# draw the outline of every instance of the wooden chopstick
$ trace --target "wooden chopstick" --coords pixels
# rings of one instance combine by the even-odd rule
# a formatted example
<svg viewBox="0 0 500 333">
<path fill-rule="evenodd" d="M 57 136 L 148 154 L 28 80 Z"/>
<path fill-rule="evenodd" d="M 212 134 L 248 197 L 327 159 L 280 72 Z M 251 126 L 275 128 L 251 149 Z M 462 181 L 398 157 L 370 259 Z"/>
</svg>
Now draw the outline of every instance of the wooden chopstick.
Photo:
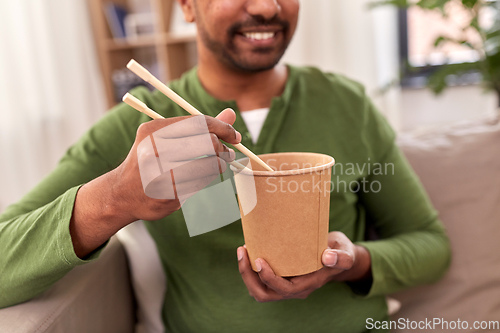
<svg viewBox="0 0 500 333">
<path fill-rule="evenodd" d="M 126 93 L 123 98 L 124 102 L 138 111 L 139 111 L 149 116 L 150 118 L 155 119 L 165 119 L 165 118 L 151 109 L 144 103 L 129 93 Z M 241 170 L 245 170 L 245 169 L 250 172 L 252 172 L 251 170 L 247 168 L 243 165 L 238 162 L 234 161 L 230 162 L 228 162 L 232 165 L 237 168 Z"/>
<path fill-rule="evenodd" d="M 142 79 L 147 82 L 160 91 L 192 115 L 204 115 L 167 86 L 153 75 L 145 68 L 136 61 L 132 59 L 127 65 L 127 68 L 137 75 Z M 269 171 L 274 171 L 273 169 L 247 148 L 240 143 L 238 144 L 232 145 L 248 157 Z"/>
</svg>

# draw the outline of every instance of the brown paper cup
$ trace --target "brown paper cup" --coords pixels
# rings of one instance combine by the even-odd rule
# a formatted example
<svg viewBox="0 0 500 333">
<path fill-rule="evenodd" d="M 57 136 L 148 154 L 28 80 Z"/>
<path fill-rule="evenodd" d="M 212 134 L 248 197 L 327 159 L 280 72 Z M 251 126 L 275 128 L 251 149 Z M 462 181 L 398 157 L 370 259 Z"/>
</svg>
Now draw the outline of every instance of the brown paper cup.
<svg viewBox="0 0 500 333">
<path fill-rule="evenodd" d="M 267 171 L 247 158 L 238 161 L 254 171 L 241 171 L 231 167 L 234 172 L 245 242 L 253 270 L 256 271 L 255 262 L 257 258 L 264 258 L 278 276 L 297 276 L 313 272 L 322 268 L 322 253 L 327 247 L 331 177 L 331 170 L 334 163 L 333 157 L 327 155 L 312 153 L 278 153 L 259 155 L 275 172 Z"/>
</svg>

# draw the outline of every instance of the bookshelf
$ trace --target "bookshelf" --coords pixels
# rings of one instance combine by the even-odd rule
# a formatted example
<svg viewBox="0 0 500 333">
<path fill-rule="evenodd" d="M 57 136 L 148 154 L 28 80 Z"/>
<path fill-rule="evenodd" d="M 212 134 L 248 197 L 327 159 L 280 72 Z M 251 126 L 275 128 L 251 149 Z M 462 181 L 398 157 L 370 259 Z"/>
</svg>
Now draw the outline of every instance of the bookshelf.
<svg viewBox="0 0 500 333">
<path fill-rule="evenodd" d="M 171 21 L 175 0 L 151 0 L 152 15 L 155 19 L 154 35 L 140 36 L 135 39 L 124 39 L 118 40 L 113 38 L 109 27 L 104 8 L 105 4 L 111 2 L 125 8 L 131 13 L 129 3 L 125 0 L 88 0 L 95 41 L 109 108 L 115 106 L 119 101 L 115 89 L 113 78 L 114 71 L 124 69 L 129 60 L 134 58 L 146 66 L 157 66 L 157 74 L 162 81 L 166 82 L 178 78 L 196 63 L 196 34 L 176 33 L 171 30 Z"/>
</svg>

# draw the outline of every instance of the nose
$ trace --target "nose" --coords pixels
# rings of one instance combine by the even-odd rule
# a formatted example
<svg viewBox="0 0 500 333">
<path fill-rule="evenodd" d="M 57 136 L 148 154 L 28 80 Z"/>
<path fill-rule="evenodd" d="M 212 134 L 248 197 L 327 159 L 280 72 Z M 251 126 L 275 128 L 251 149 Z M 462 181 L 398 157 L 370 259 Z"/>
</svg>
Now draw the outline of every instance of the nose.
<svg viewBox="0 0 500 333">
<path fill-rule="evenodd" d="M 253 16 L 261 16 L 266 19 L 270 19 L 274 17 L 278 14 L 281 9 L 280 5 L 279 5 L 277 0 L 248 0 L 247 3 L 246 9 L 248 13 Z"/>
</svg>

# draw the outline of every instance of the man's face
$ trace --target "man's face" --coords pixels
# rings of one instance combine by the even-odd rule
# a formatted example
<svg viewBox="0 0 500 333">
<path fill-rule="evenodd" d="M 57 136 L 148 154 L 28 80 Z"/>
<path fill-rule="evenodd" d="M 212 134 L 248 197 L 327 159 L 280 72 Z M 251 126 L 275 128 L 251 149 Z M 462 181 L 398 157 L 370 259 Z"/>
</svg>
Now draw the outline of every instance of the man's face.
<svg viewBox="0 0 500 333">
<path fill-rule="evenodd" d="M 299 8 L 299 0 L 192 0 L 192 12 L 202 42 L 206 49 L 214 55 L 216 59 L 237 70 L 248 72 L 256 72 L 271 69 L 279 62 L 290 42 L 296 28 Z"/>
</svg>

